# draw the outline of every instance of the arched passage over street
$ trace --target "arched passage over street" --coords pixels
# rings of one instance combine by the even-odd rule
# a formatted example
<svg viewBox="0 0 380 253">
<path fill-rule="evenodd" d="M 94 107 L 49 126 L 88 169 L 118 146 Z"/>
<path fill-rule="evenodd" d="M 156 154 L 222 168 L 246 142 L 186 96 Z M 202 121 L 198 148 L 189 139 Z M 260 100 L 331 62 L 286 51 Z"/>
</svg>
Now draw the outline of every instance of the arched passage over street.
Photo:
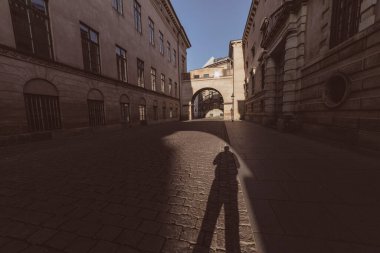
<svg viewBox="0 0 380 253">
<path fill-rule="evenodd" d="M 197 91 L 193 96 L 191 102 L 192 106 L 191 110 L 192 114 L 192 119 L 211 118 L 217 118 L 224 119 L 224 99 L 221 93 L 217 90 L 213 88 L 204 88 Z"/>
</svg>

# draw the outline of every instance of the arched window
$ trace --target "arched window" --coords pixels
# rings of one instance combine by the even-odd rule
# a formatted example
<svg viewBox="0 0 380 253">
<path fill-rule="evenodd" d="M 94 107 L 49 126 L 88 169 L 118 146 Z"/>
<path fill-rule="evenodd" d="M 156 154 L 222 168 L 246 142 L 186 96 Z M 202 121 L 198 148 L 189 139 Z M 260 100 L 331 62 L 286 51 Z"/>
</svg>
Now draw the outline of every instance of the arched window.
<svg viewBox="0 0 380 253">
<path fill-rule="evenodd" d="M 26 111 L 29 129 L 32 132 L 45 131 L 57 129 L 61 129 L 61 120 L 59 103 L 58 92 L 55 86 L 45 80 L 36 79 L 30 81 L 25 85 L 24 90 L 24 95 Z"/>
<path fill-rule="evenodd" d="M 140 121 L 142 124 L 146 123 L 146 100 L 143 98 L 140 99 L 139 108 L 139 115 Z"/>
<path fill-rule="evenodd" d="M 105 121 L 104 102 L 104 98 L 102 93 L 99 90 L 91 89 L 88 95 L 88 99 L 89 121 L 90 126 L 93 127 L 104 125 L 105 125 Z"/>
<path fill-rule="evenodd" d="M 120 97 L 121 115 L 121 122 L 125 124 L 130 123 L 130 101 L 128 96 L 124 94 Z"/>
</svg>

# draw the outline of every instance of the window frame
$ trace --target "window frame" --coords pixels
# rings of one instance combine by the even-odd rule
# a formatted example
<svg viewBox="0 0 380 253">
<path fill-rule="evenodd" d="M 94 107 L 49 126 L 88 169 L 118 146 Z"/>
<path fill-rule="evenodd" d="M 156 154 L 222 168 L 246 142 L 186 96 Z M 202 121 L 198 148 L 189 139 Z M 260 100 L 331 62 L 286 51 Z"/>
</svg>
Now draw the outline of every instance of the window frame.
<svg viewBox="0 0 380 253">
<path fill-rule="evenodd" d="M 159 33 L 159 41 L 160 45 L 159 43 L 160 54 L 164 56 L 165 54 L 165 50 L 164 39 L 164 35 L 160 30 Z"/>
<path fill-rule="evenodd" d="M 117 66 L 118 76 L 118 80 L 124 82 L 128 82 L 128 62 L 127 51 L 123 48 L 117 45 L 116 46 L 116 54 Z M 124 76 L 122 76 L 122 72 L 121 70 L 122 66 L 121 63 L 124 63 Z M 120 54 L 117 53 L 120 52 Z M 123 54 L 124 52 L 124 56 Z"/>
<path fill-rule="evenodd" d="M 123 15 L 123 9 L 124 5 L 123 0 L 112 0 L 112 6 L 115 11 L 119 13 L 117 14 Z"/>
<path fill-rule="evenodd" d="M 149 25 L 148 23 L 149 33 L 149 42 L 151 46 L 155 46 L 155 24 L 151 18 L 149 17 L 148 16 L 148 21 Z"/>
<path fill-rule="evenodd" d="M 157 70 L 155 68 L 151 67 L 151 82 L 152 90 L 155 91 L 157 90 L 157 86 L 156 88 L 157 82 Z"/>
<path fill-rule="evenodd" d="M 165 91 L 165 85 L 166 79 L 165 75 L 161 73 L 161 79 L 160 77 L 161 83 L 161 92 L 164 93 Z"/>
<path fill-rule="evenodd" d="M 100 75 L 101 73 L 101 64 L 100 43 L 100 37 L 98 32 L 89 26 L 82 22 L 80 22 L 80 26 L 81 40 L 82 46 L 83 64 L 84 70 L 92 73 Z M 91 51 L 94 47 L 96 48 L 97 60 L 98 63 L 97 70 L 94 70 L 92 55 L 92 51 Z M 85 56 L 84 47 L 84 43 L 86 43 L 88 52 L 88 65 L 90 66 L 87 66 Z M 88 37 L 84 39 L 82 31 L 84 31 L 86 30 Z M 92 35 L 96 35 L 96 42 L 92 39 Z"/>
<path fill-rule="evenodd" d="M 138 33 L 142 34 L 142 17 L 141 4 L 136 0 L 134 0 L 134 5 L 133 3 L 134 9 L 134 17 L 135 29 Z"/>
<path fill-rule="evenodd" d="M 144 88 L 145 86 L 145 72 L 144 74 L 145 69 L 144 65 L 144 61 L 138 58 L 137 59 L 137 85 Z"/>
</svg>

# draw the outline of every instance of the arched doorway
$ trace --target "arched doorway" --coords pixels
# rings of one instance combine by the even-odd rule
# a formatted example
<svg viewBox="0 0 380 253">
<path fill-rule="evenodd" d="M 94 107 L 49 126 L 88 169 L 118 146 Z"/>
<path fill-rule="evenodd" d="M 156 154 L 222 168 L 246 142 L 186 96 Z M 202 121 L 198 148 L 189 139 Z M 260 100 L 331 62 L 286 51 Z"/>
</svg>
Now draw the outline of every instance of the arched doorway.
<svg viewBox="0 0 380 253">
<path fill-rule="evenodd" d="M 221 93 L 217 90 L 213 88 L 203 88 L 195 93 L 192 98 L 191 105 L 192 103 L 192 119 L 212 118 L 213 119 L 224 119 L 224 99 Z"/>
</svg>

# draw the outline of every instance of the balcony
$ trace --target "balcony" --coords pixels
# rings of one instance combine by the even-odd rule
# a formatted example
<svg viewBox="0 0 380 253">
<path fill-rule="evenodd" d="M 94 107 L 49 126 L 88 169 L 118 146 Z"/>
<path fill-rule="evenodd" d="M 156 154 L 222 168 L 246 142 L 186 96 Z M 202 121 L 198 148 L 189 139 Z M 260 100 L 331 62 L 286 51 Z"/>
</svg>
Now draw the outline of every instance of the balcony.
<svg viewBox="0 0 380 253">
<path fill-rule="evenodd" d="M 301 5 L 302 0 L 285 0 L 283 4 L 268 18 L 264 20 L 260 28 L 263 34 L 263 38 L 261 43 L 261 47 L 265 49 L 269 47 L 271 43 L 276 37 L 286 24 L 286 20 L 288 19 L 289 15 L 299 9 Z"/>
<path fill-rule="evenodd" d="M 211 74 L 208 74 L 206 73 L 202 75 L 198 74 L 188 73 L 182 73 L 182 80 L 185 81 L 203 79 L 212 79 L 219 78 L 228 77 L 233 75 L 233 70 L 231 69 L 224 69 L 219 72 L 215 72 Z"/>
</svg>

